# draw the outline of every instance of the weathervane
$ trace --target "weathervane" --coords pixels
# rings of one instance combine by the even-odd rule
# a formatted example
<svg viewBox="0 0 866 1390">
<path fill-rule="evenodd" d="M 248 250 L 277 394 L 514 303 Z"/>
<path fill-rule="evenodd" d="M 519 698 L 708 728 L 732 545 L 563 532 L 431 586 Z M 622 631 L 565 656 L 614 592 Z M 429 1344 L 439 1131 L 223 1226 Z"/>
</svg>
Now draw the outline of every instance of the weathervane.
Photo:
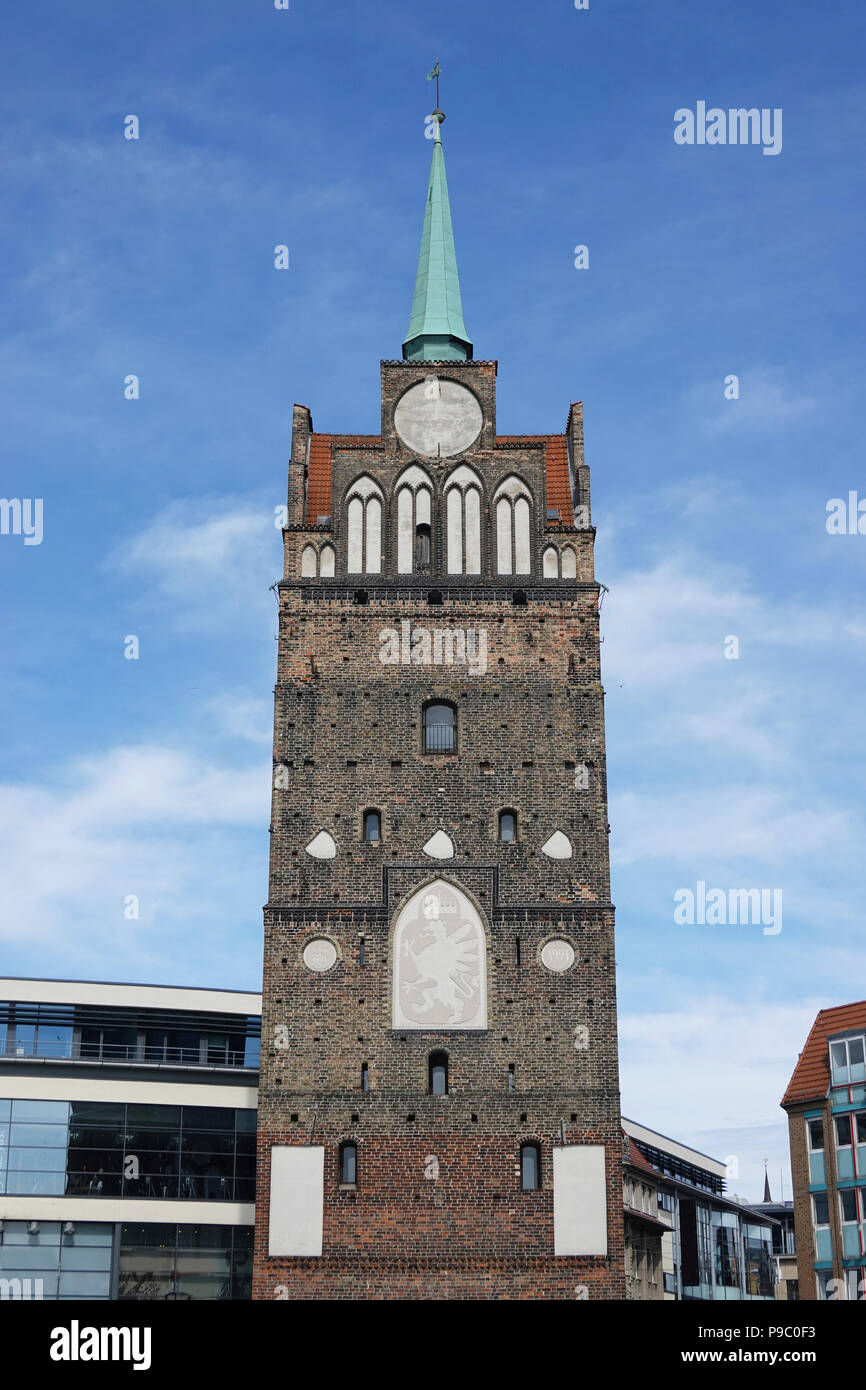
<svg viewBox="0 0 866 1390">
<path fill-rule="evenodd" d="M 436 111 L 439 112 L 440 103 L 439 92 L 439 85 L 440 65 L 438 57 L 432 69 L 427 75 L 427 80 L 429 81 L 435 78 L 436 82 Z"/>
</svg>

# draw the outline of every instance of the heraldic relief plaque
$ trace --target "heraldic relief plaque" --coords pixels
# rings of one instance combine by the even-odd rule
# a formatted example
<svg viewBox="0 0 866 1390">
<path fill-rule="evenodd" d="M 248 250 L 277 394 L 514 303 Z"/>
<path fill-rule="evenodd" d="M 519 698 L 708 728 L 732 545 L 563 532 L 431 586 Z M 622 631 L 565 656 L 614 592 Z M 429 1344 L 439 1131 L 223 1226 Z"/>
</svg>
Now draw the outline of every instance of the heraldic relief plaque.
<svg viewBox="0 0 866 1390">
<path fill-rule="evenodd" d="M 486 1029 L 486 935 L 479 913 L 468 897 L 451 883 L 439 879 L 416 892 L 400 911 L 393 937 L 393 1027 L 419 1030 Z"/>
</svg>

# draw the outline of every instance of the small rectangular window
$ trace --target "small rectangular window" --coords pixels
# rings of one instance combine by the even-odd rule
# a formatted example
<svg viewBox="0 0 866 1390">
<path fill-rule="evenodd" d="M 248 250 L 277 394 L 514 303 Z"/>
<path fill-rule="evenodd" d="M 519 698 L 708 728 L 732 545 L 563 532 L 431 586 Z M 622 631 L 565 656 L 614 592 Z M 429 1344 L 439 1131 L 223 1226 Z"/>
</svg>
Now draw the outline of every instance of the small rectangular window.
<svg viewBox="0 0 866 1390">
<path fill-rule="evenodd" d="M 817 1194 L 813 1195 L 814 1213 L 815 1226 L 825 1226 L 829 1224 L 829 1203 L 827 1194 Z"/>
<path fill-rule="evenodd" d="M 367 1063 L 363 1063 L 361 1067 L 361 1088 L 362 1092 L 367 1092 L 369 1089 L 369 1067 Z"/>
<path fill-rule="evenodd" d="M 857 1209 L 856 1190 L 852 1188 L 850 1189 L 843 1189 L 840 1194 L 842 1221 L 846 1223 L 855 1222 L 858 1220 Z"/>
<path fill-rule="evenodd" d="M 820 1151 L 824 1149 L 823 1121 L 820 1119 L 810 1119 L 808 1123 L 809 1148 L 813 1151 Z"/>
<path fill-rule="evenodd" d="M 851 1146 L 852 1140 L 851 1115 L 840 1115 L 835 1118 L 836 1137 L 837 1147 Z"/>
<path fill-rule="evenodd" d="M 532 1143 L 524 1145 L 521 1149 L 521 1185 L 523 1190 L 538 1190 L 540 1186 L 540 1153 L 538 1145 Z"/>
</svg>

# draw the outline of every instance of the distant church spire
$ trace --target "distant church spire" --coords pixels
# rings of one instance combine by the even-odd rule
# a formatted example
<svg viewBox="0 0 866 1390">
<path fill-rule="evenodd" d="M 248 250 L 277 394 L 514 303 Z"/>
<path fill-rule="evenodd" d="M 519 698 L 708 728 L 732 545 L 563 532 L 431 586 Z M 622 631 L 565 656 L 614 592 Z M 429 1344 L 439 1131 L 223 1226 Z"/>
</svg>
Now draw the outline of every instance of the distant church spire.
<svg viewBox="0 0 866 1390">
<path fill-rule="evenodd" d="M 768 1160 L 765 1160 L 765 1177 L 763 1203 L 770 1203 L 772 1200 L 770 1190 L 767 1167 L 768 1165 Z"/>
<path fill-rule="evenodd" d="M 409 329 L 403 345 L 403 358 L 416 361 L 466 361 L 473 357 L 473 349 L 464 322 L 440 125 L 446 117 L 438 107 L 439 60 L 429 76 L 437 80 L 437 109 L 432 113 L 433 129 L 433 151 L 413 303 Z"/>
</svg>

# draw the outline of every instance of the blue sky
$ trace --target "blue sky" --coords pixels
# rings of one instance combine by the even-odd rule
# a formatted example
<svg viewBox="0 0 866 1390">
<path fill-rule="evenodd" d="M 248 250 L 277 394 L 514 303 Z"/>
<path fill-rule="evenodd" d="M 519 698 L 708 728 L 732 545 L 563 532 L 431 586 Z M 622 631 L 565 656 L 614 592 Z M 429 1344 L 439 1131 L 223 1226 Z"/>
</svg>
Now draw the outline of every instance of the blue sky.
<svg viewBox="0 0 866 1390">
<path fill-rule="evenodd" d="M 500 432 L 562 430 L 569 401 L 583 399 L 602 582 L 614 895 L 617 904 L 624 1113 L 741 1165 L 734 1189 L 756 1197 L 766 1156 L 776 1192 L 788 1149 L 779 1099 L 816 1009 L 863 997 L 865 537 L 826 534 L 826 501 L 866 487 L 862 455 L 864 11 L 851 0 L 831 7 L 739 0 L 710 9 L 681 1 L 592 0 L 584 13 L 563 0 L 431 7 L 294 0 L 286 13 L 261 0 L 122 7 L 82 2 L 7 9 L 2 22 L 2 496 L 44 499 L 43 544 L 0 535 L 4 643 L 0 683 L 0 940 L 5 973 L 258 987 L 266 860 L 278 538 L 272 508 L 284 501 L 292 401 L 310 404 L 317 429 L 366 432 L 378 429 L 378 359 L 398 356 L 408 320 L 429 159 L 427 69 L 440 56 L 448 173 L 467 324 L 479 357 L 498 357 Z M 674 111 L 697 105 L 783 109 L 783 151 L 674 144 Z M 782 889 L 783 930 L 675 925 L 673 894 L 696 885 Z M 290 246 L 291 270 L 273 269 L 273 246 Z M 140 117 L 140 140 L 123 140 L 126 115 Z M 573 268 L 574 245 L 590 247 L 589 270 Z M 127 374 L 140 377 L 140 400 L 123 399 Z M 126 635 L 140 638 L 140 660 L 123 659 Z M 140 919 L 123 918 L 127 895 L 140 897 Z M 725 400 L 724 378 L 739 376 L 740 399 Z M 724 659 L 726 636 L 739 637 L 739 660 Z"/>
</svg>

